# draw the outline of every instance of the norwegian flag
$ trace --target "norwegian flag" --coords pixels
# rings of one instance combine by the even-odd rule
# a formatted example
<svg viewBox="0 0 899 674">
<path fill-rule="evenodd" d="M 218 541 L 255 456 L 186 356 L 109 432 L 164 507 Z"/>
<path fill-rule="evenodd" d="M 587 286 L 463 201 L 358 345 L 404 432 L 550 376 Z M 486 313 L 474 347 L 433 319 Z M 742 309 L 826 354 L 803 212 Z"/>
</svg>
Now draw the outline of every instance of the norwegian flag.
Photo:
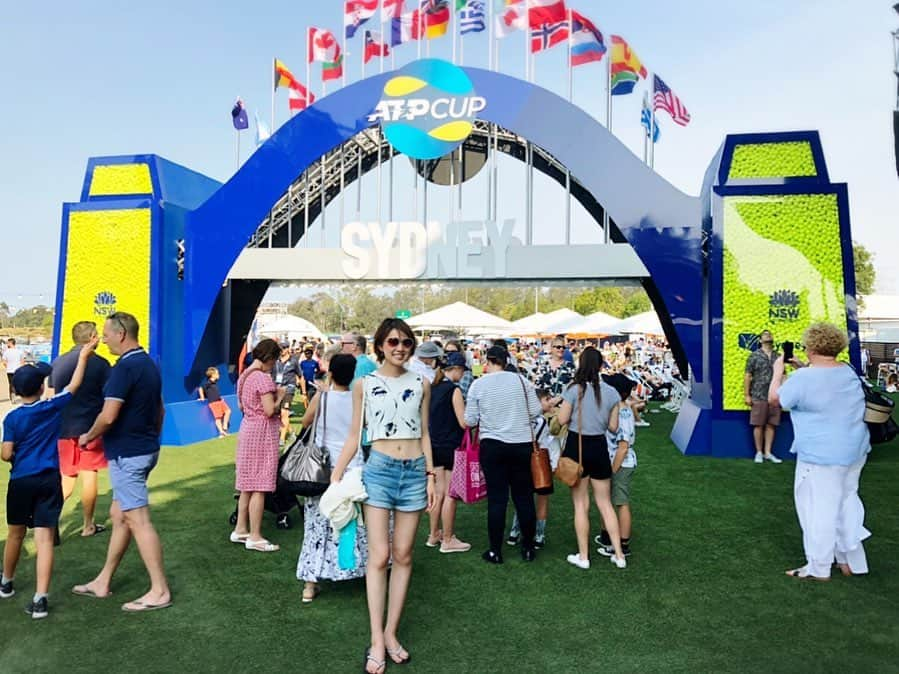
<svg viewBox="0 0 899 674">
<path fill-rule="evenodd" d="M 402 14 L 404 9 L 404 0 L 383 0 L 381 12 L 381 21 L 384 22 L 399 18 Z"/>
<path fill-rule="evenodd" d="M 653 75 L 654 85 L 653 84 L 654 93 L 653 102 L 654 110 L 663 110 L 669 113 L 674 122 L 682 126 L 686 126 L 691 120 L 690 114 L 680 100 L 660 77 Z"/>
<path fill-rule="evenodd" d="M 375 15 L 378 9 L 380 0 L 346 0 L 345 5 L 344 19 L 345 33 L 347 38 L 352 38 L 355 34 L 359 27 Z"/>
<path fill-rule="evenodd" d="M 541 24 L 536 30 L 533 26 L 530 31 L 531 41 L 531 52 L 534 53 L 545 50 L 564 42 L 569 38 L 569 22 L 566 20 L 562 22 Z"/>
</svg>

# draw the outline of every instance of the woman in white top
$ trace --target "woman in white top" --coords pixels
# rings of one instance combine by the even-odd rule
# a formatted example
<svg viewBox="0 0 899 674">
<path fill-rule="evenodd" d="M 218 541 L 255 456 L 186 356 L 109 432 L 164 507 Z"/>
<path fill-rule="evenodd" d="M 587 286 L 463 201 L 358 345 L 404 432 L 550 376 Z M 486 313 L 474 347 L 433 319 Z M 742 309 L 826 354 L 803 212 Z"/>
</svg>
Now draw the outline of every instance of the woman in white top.
<svg viewBox="0 0 899 674">
<path fill-rule="evenodd" d="M 397 633 L 412 570 L 412 553 L 421 512 L 433 508 L 435 497 L 435 474 L 428 427 L 430 384 L 422 376 L 406 369 L 406 363 L 415 351 L 416 343 L 414 333 L 404 321 L 391 318 L 383 321 L 374 335 L 374 350 L 381 367 L 373 373 L 357 380 L 353 388 L 353 417 L 351 429 L 331 478 L 332 484 L 340 481 L 347 467 L 357 454 L 364 412 L 364 423 L 372 449 L 363 471 L 363 482 L 368 498 L 363 507 L 368 539 L 368 563 L 366 571 L 366 587 L 371 629 L 371 644 L 365 655 L 364 670 L 372 674 L 385 672 L 387 656 L 397 665 L 410 662 L 411 654 L 398 642 Z M 394 518 L 392 545 L 389 529 L 391 514 Z M 389 603 L 387 573 L 389 561 L 391 565 L 389 584 Z M 386 624 L 384 620 L 385 602 L 387 606 Z"/>
<path fill-rule="evenodd" d="M 320 591 L 318 583 L 322 579 L 338 581 L 364 577 L 367 559 L 367 541 L 364 527 L 358 529 L 355 551 L 357 566 L 353 569 L 341 569 L 338 564 L 338 541 L 328 520 L 321 512 L 319 507 L 320 497 L 309 497 L 305 499 L 304 514 L 304 535 L 296 572 L 298 580 L 305 581 L 302 597 L 303 603 L 311 603 Z M 331 358 L 329 367 L 330 389 L 318 392 L 310 402 L 302 419 L 303 428 L 307 428 L 318 417 L 314 432 L 317 443 L 328 450 L 332 466 L 336 465 L 350 429 L 353 408 L 352 393 L 349 389 L 355 370 L 355 358 L 347 354 L 339 354 Z M 354 457 L 348 467 L 362 467 L 362 455 Z"/>
</svg>

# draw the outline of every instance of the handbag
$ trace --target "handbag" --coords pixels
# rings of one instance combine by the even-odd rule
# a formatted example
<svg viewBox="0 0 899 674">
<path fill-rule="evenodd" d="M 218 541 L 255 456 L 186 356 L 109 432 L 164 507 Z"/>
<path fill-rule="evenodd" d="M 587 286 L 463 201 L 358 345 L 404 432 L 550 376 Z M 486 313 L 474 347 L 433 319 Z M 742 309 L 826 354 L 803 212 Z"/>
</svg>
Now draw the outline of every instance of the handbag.
<svg viewBox="0 0 899 674">
<path fill-rule="evenodd" d="M 329 452 L 324 445 L 327 425 L 327 392 L 322 392 L 321 404 L 317 410 L 311 427 L 292 444 L 283 460 L 280 475 L 287 483 L 287 488 L 294 494 L 304 496 L 320 496 L 329 486 L 332 467 Z M 317 442 L 316 434 L 317 422 L 321 413 L 323 417 L 323 426 L 322 443 Z"/>
<path fill-rule="evenodd" d="M 892 413 L 895 404 L 893 400 L 887 396 L 876 391 L 859 376 L 865 399 L 865 407 L 864 420 L 868 427 L 871 445 L 882 444 L 893 440 L 899 433 L 899 427 L 892 418 Z"/>
<path fill-rule="evenodd" d="M 479 446 L 477 429 L 468 429 L 463 437 L 461 445 L 455 452 L 453 469 L 450 477 L 449 496 L 468 504 L 474 503 L 485 498 L 487 494 L 487 487 L 485 477 L 479 461 Z"/>
<path fill-rule="evenodd" d="M 539 447 L 537 444 L 530 412 L 528 395 L 523 378 L 519 377 L 525 400 L 529 427 L 532 440 L 532 450 L 530 458 L 530 465 L 534 492 L 541 495 L 551 494 L 553 490 L 553 479 L 548 449 Z"/>
<path fill-rule="evenodd" d="M 563 482 L 570 487 L 575 487 L 579 482 L 583 474 L 582 453 L 583 442 L 582 437 L 582 404 L 583 400 L 582 398 L 578 400 L 580 408 L 578 411 L 578 462 L 568 457 L 562 456 L 559 461 L 556 471 L 556 476 Z"/>
</svg>

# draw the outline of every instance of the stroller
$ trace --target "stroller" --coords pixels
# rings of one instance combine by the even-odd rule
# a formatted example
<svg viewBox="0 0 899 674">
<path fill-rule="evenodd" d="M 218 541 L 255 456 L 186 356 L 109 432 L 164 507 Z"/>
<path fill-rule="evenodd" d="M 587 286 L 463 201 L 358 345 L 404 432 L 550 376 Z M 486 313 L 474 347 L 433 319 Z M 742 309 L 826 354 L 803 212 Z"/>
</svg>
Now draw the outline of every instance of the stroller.
<svg viewBox="0 0 899 674">
<path fill-rule="evenodd" d="M 279 458 L 278 467 L 278 475 L 275 492 L 266 494 L 265 501 L 265 510 L 276 515 L 276 525 L 278 529 L 290 529 L 292 524 L 289 512 L 296 507 L 302 512 L 298 498 L 290 489 L 287 482 L 280 476 L 282 464 L 288 453 L 286 452 Z M 236 505 L 229 519 L 231 526 L 237 525 L 238 509 Z M 234 494 L 235 500 L 239 499 L 239 494 Z"/>
</svg>

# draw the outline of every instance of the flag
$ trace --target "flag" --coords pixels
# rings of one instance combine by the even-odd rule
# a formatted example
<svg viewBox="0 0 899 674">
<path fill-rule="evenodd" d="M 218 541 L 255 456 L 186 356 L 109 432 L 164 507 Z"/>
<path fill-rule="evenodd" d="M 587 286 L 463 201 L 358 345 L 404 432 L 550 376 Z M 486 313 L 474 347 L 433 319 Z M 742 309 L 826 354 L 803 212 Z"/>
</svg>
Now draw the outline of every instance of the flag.
<svg viewBox="0 0 899 674">
<path fill-rule="evenodd" d="M 548 49 L 561 43 L 568 39 L 569 35 L 569 25 L 567 20 L 560 22 L 543 24 L 538 28 L 531 27 L 530 31 L 531 41 L 531 52 L 533 53 Z"/>
<path fill-rule="evenodd" d="M 598 29 L 591 21 L 576 11 L 571 10 L 571 67 L 601 61 L 607 50 L 602 33 Z"/>
<path fill-rule="evenodd" d="M 290 87 L 292 82 L 296 82 L 296 79 L 288 68 L 279 60 L 275 58 L 274 63 L 274 75 L 275 89 L 282 87 Z"/>
<path fill-rule="evenodd" d="M 316 100 L 314 95 L 310 92 L 301 84 L 295 79 L 290 86 L 288 91 L 289 105 L 289 109 L 293 112 L 298 112 L 304 110 Z"/>
<path fill-rule="evenodd" d="M 366 30 L 364 40 L 364 54 L 363 59 L 366 64 L 374 57 L 384 57 L 389 56 L 390 52 L 389 44 L 383 42 L 381 34 Z"/>
<path fill-rule="evenodd" d="M 524 2 L 520 1 L 509 5 L 500 11 L 495 17 L 497 37 L 503 38 L 512 33 L 519 30 L 525 30 L 528 26 L 528 17 L 526 8 Z"/>
<path fill-rule="evenodd" d="M 654 110 L 663 110 L 669 113 L 675 123 L 685 127 L 690 122 L 691 116 L 680 100 L 660 77 L 654 74 L 654 82 L 653 87 L 654 91 L 653 104 Z"/>
<path fill-rule="evenodd" d="M 451 15 L 447 0 L 422 0 L 420 11 L 424 13 L 425 33 L 426 38 L 430 40 L 445 35 L 448 29 Z"/>
<path fill-rule="evenodd" d="M 340 56 L 340 45 L 335 35 L 330 30 L 311 27 L 308 30 L 308 62 L 311 63 L 316 61 L 327 62 L 332 62 L 337 61 Z"/>
<path fill-rule="evenodd" d="M 527 0 L 526 4 L 528 11 L 528 19 L 529 25 L 532 30 L 536 30 L 546 24 L 553 24 L 567 22 L 567 11 L 564 0 Z"/>
<path fill-rule="evenodd" d="M 247 129 L 249 125 L 247 112 L 241 99 L 238 98 L 231 111 L 233 126 L 238 131 Z"/>
<path fill-rule="evenodd" d="M 264 123 L 260 121 L 258 111 L 254 113 L 256 127 L 255 140 L 257 147 L 270 138 L 271 134 L 268 128 Z"/>
<path fill-rule="evenodd" d="M 404 0 L 383 0 L 382 4 L 381 21 L 384 22 L 391 21 L 400 17 L 403 12 Z"/>
<path fill-rule="evenodd" d="M 391 46 L 396 46 L 410 41 L 419 40 L 424 31 L 424 24 L 420 12 L 416 9 L 392 20 L 391 29 Z"/>
<path fill-rule="evenodd" d="M 345 34 L 347 38 L 352 38 L 358 28 L 376 14 L 379 6 L 379 0 L 346 0 L 345 5 L 344 18 Z"/>
<path fill-rule="evenodd" d="M 646 78 L 648 73 L 645 67 L 626 41 L 620 36 L 612 35 L 611 74 L 611 95 L 626 95 L 632 93 L 635 85 L 641 77 Z"/>
<path fill-rule="evenodd" d="M 653 143 L 657 143 L 660 136 L 660 129 L 658 125 L 658 121 L 654 119 L 651 111 L 649 107 L 648 97 L 644 96 L 643 106 L 641 112 L 641 123 L 644 127 L 646 136 L 648 137 L 650 132 L 650 126 L 652 125 L 653 129 L 652 140 Z"/>
<path fill-rule="evenodd" d="M 484 0 L 457 0 L 457 8 L 459 15 L 460 33 L 463 35 L 470 33 L 482 32 L 486 29 L 485 6 Z"/>
<path fill-rule="evenodd" d="M 322 80 L 327 81 L 341 79 L 343 75 L 343 56 L 339 51 L 335 60 L 322 62 Z"/>
</svg>

